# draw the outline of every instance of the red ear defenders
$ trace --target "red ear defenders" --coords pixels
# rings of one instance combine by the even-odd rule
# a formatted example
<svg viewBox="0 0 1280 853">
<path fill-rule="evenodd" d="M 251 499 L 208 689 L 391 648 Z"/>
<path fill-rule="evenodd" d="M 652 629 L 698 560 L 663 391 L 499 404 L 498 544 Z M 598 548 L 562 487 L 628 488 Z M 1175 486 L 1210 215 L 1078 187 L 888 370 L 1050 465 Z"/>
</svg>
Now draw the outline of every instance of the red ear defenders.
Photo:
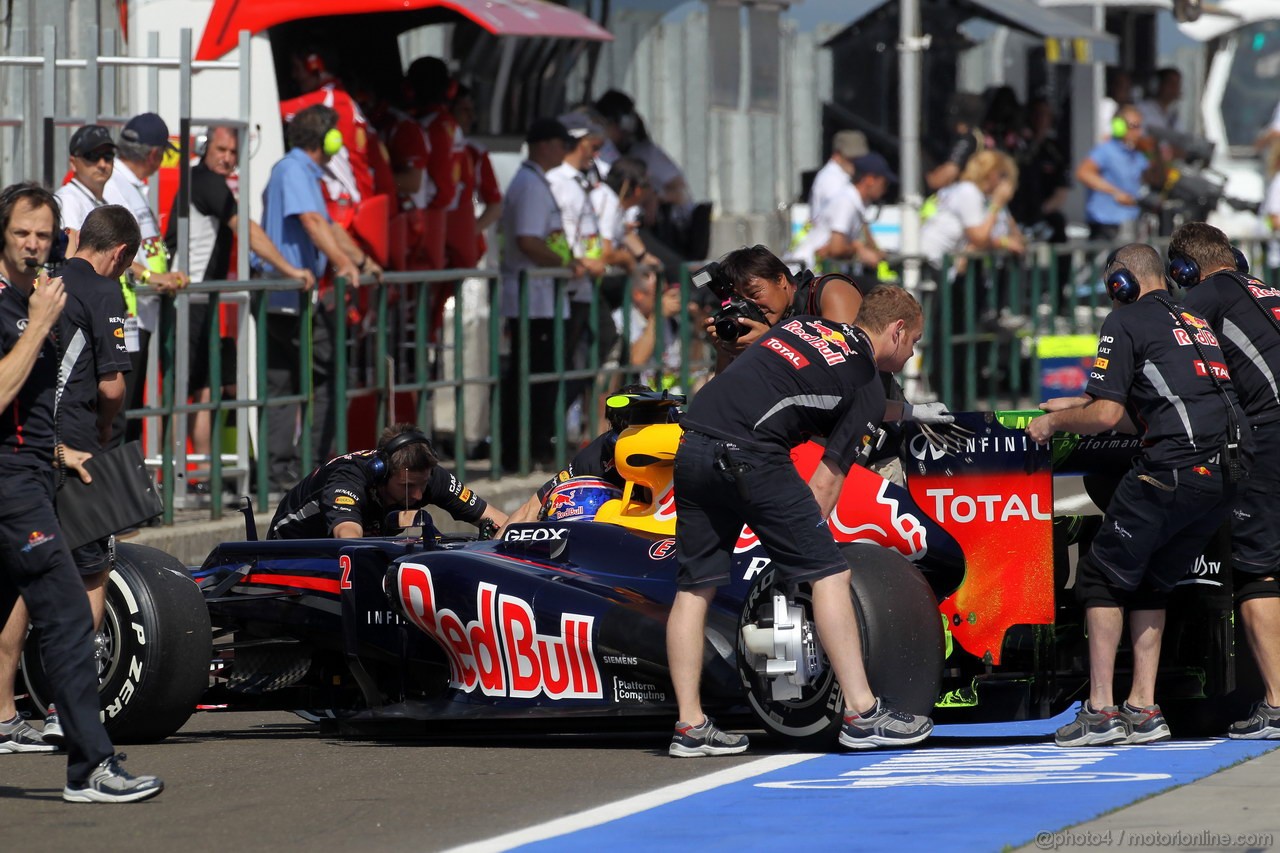
<svg viewBox="0 0 1280 853">
<path fill-rule="evenodd" d="M 1122 266 L 1111 272 L 1105 272 L 1116 263 L 1117 250 L 1111 252 L 1107 257 L 1103 266 L 1105 287 L 1110 298 L 1123 304 L 1128 304 L 1137 300 L 1141 292 L 1141 287 L 1136 276 L 1129 270 Z"/>
<path fill-rule="evenodd" d="M 422 444 L 431 449 L 430 441 L 425 434 L 417 430 L 410 430 L 393 437 L 384 447 L 377 450 L 369 469 L 376 483 L 384 483 L 391 474 L 391 460 L 395 453 L 408 446 L 415 444 Z"/>
</svg>

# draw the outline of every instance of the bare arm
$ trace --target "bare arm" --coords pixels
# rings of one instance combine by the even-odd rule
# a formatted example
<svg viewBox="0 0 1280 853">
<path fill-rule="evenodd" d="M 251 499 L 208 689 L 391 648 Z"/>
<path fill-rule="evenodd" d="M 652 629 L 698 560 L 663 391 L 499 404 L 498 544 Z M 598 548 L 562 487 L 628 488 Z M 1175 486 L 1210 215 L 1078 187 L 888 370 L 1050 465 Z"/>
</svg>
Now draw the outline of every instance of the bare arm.
<svg viewBox="0 0 1280 853">
<path fill-rule="evenodd" d="M 830 280 L 823 289 L 820 307 L 821 317 L 837 322 L 851 324 L 856 321 L 863 299 L 862 294 L 856 287 L 841 280 Z"/>
<path fill-rule="evenodd" d="M 1096 163 L 1091 158 L 1086 158 L 1076 169 L 1075 176 L 1080 183 L 1092 190 L 1112 196 L 1120 205 L 1131 205 L 1135 203 L 1135 199 L 1108 182 L 1102 175 Z"/>
<path fill-rule="evenodd" d="M 250 248 L 260 257 L 269 263 L 285 277 L 303 281 L 307 291 L 315 286 L 315 278 L 313 272 L 293 265 L 285 259 L 273 242 L 259 224 L 249 220 L 249 236 Z M 229 227 L 234 231 L 238 225 L 238 216 L 232 216 L 228 222 Z"/>
<path fill-rule="evenodd" d="M 542 504 L 536 491 L 524 504 L 509 516 L 504 526 L 512 524 L 532 522 L 536 521 Z"/>
<path fill-rule="evenodd" d="M 1081 434 L 1094 434 L 1111 430 L 1117 427 L 1125 417 L 1125 409 L 1123 404 L 1110 400 L 1095 398 L 1084 405 L 1064 408 L 1047 413 L 1032 420 L 1026 428 L 1027 434 L 1038 443 L 1046 445 L 1056 432 L 1067 432 Z"/>
<path fill-rule="evenodd" d="M 355 258 L 349 257 L 336 237 L 331 222 L 322 214 L 311 210 L 298 215 L 301 223 L 313 242 L 328 259 L 333 267 L 335 275 L 342 277 L 354 282 L 359 279 L 359 270 L 355 263 Z"/>
<path fill-rule="evenodd" d="M 500 200 L 486 205 L 483 211 L 477 220 L 476 226 L 478 231 L 483 232 L 500 218 L 503 208 L 503 204 Z"/>
<path fill-rule="evenodd" d="M 97 423 L 99 432 L 99 439 L 103 447 L 108 446 L 111 438 L 113 422 L 124 401 L 126 385 L 123 372 L 116 371 L 98 379 Z"/>
<path fill-rule="evenodd" d="M 333 531 L 333 538 L 348 539 L 361 538 L 365 535 L 361 524 L 353 521 L 344 521 L 336 525 Z"/>
<path fill-rule="evenodd" d="M 830 461 L 823 459 L 811 477 L 808 484 L 817 502 L 823 518 L 827 518 L 833 510 L 844 482 L 845 474 L 839 471 Z"/>
</svg>

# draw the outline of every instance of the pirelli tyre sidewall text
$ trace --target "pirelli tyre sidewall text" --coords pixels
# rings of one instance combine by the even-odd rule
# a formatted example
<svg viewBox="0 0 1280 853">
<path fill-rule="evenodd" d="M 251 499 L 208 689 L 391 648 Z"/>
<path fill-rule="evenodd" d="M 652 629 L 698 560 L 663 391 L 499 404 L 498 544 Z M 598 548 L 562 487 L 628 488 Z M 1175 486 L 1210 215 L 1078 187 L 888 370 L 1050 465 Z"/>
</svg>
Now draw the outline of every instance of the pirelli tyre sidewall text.
<svg viewBox="0 0 1280 853">
<path fill-rule="evenodd" d="M 944 642 L 936 597 L 918 569 L 899 554 L 876 545 L 852 544 L 841 547 L 851 567 L 851 590 L 868 676 L 872 689 L 891 708 L 930 716 L 940 691 L 944 656 Z M 749 705 L 764 727 L 799 749 L 831 750 L 843 716 L 843 694 L 828 666 L 798 700 L 780 701 L 772 699 L 767 681 L 751 670 L 750 656 L 740 647 L 737 656 L 740 674 L 747 689 Z M 756 621 L 766 611 L 774 588 L 782 577 L 772 568 L 760 574 L 748 592 L 742 612 L 741 624 Z M 808 586 L 804 586 L 795 599 L 813 619 Z"/>
<path fill-rule="evenodd" d="M 208 684 L 211 649 L 211 631 L 208 611 L 199 588 L 179 561 L 159 550 L 140 545 L 119 544 L 115 567 L 108 583 L 105 618 L 97 639 L 100 692 L 104 722 L 114 743 L 158 741 L 176 732 L 189 719 Z M 35 632 L 26 644 L 22 665 L 24 681 L 35 705 L 41 709 L 53 699 L 39 657 Z"/>
</svg>

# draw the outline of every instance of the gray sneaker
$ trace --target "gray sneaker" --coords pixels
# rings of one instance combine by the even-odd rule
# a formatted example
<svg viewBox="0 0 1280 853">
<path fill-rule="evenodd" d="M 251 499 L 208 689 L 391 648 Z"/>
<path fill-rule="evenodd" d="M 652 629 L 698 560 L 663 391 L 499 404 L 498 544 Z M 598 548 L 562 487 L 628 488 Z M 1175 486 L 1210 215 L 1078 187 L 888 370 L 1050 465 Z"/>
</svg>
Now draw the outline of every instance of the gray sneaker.
<svg viewBox="0 0 1280 853">
<path fill-rule="evenodd" d="M 1228 737 L 1234 739 L 1254 740 L 1267 739 L 1280 739 L 1280 708 L 1274 707 L 1264 702 L 1259 702 L 1255 707 L 1252 714 L 1248 719 L 1234 723 L 1228 728 Z"/>
<path fill-rule="evenodd" d="M 1074 721 L 1058 729 L 1055 735 L 1056 746 L 1069 747 L 1114 745 L 1126 742 L 1130 734 L 1128 720 L 1115 705 L 1106 706 L 1099 711 L 1090 710 L 1089 703 L 1085 702 Z"/>
<path fill-rule="evenodd" d="M 746 751 L 749 745 L 749 739 L 744 735 L 729 734 L 718 729 L 710 717 L 706 717 L 703 723 L 696 727 L 684 722 L 677 722 L 668 753 L 672 757 L 699 757 L 738 754 Z"/>
<path fill-rule="evenodd" d="M 0 722 L 0 754 L 9 753 L 46 753 L 55 751 L 56 747 L 45 742 L 40 733 L 19 717 L 6 722 Z"/>
<path fill-rule="evenodd" d="M 43 741 L 58 748 L 64 747 L 65 741 L 65 736 L 55 707 L 50 704 L 44 723 L 42 734 Z"/>
<path fill-rule="evenodd" d="M 1121 713 L 1125 718 L 1130 732 L 1123 742 L 1132 745 L 1152 743 L 1168 740 L 1171 736 L 1170 728 L 1158 705 L 1153 705 L 1137 708 L 1126 702 L 1120 707 Z"/>
<path fill-rule="evenodd" d="M 877 698 L 876 703 L 871 710 L 862 715 L 845 711 L 838 742 L 848 749 L 870 749 L 880 747 L 896 747 L 912 745 L 921 742 L 931 734 L 933 727 L 932 721 L 927 717 L 889 709 Z"/>
<path fill-rule="evenodd" d="M 154 776 L 132 776 L 119 765 L 126 760 L 126 755 L 122 753 L 107 758 L 97 766 L 86 781 L 79 783 L 68 783 L 63 792 L 63 800 L 70 802 L 85 802 L 119 803 L 140 801 L 158 795 L 164 788 L 163 781 Z"/>
</svg>

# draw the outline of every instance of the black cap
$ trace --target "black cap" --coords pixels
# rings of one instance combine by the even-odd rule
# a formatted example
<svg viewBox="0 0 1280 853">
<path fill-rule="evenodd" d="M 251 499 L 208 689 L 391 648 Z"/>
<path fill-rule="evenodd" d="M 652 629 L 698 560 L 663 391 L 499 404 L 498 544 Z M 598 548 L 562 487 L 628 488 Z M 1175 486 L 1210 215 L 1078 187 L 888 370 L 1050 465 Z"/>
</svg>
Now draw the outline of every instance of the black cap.
<svg viewBox="0 0 1280 853">
<path fill-rule="evenodd" d="M 526 137 L 526 142 L 531 145 L 538 142 L 559 139 L 571 146 L 575 146 L 577 141 L 560 121 L 551 117 L 536 118 L 529 127 Z"/>
<path fill-rule="evenodd" d="M 71 137 L 69 143 L 69 154 L 82 157 L 95 150 L 105 147 L 116 148 L 116 144 L 107 128 L 94 124 L 89 124 L 78 128 Z"/>
<path fill-rule="evenodd" d="M 885 177 L 892 183 L 897 183 L 898 177 L 890 167 L 885 157 L 879 153 L 872 151 L 853 160 L 855 178 L 864 175 L 877 175 Z"/>
<path fill-rule="evenodd" d="M 166 146 L 172 150 L 179 150 L 169 139 L 169 129 L 163 119 L 157 114 L 149 112 L 140 114 L 130 119 L 121 132 L 121 140 L 132 143 L 157 147 Z"/>
</svg>

